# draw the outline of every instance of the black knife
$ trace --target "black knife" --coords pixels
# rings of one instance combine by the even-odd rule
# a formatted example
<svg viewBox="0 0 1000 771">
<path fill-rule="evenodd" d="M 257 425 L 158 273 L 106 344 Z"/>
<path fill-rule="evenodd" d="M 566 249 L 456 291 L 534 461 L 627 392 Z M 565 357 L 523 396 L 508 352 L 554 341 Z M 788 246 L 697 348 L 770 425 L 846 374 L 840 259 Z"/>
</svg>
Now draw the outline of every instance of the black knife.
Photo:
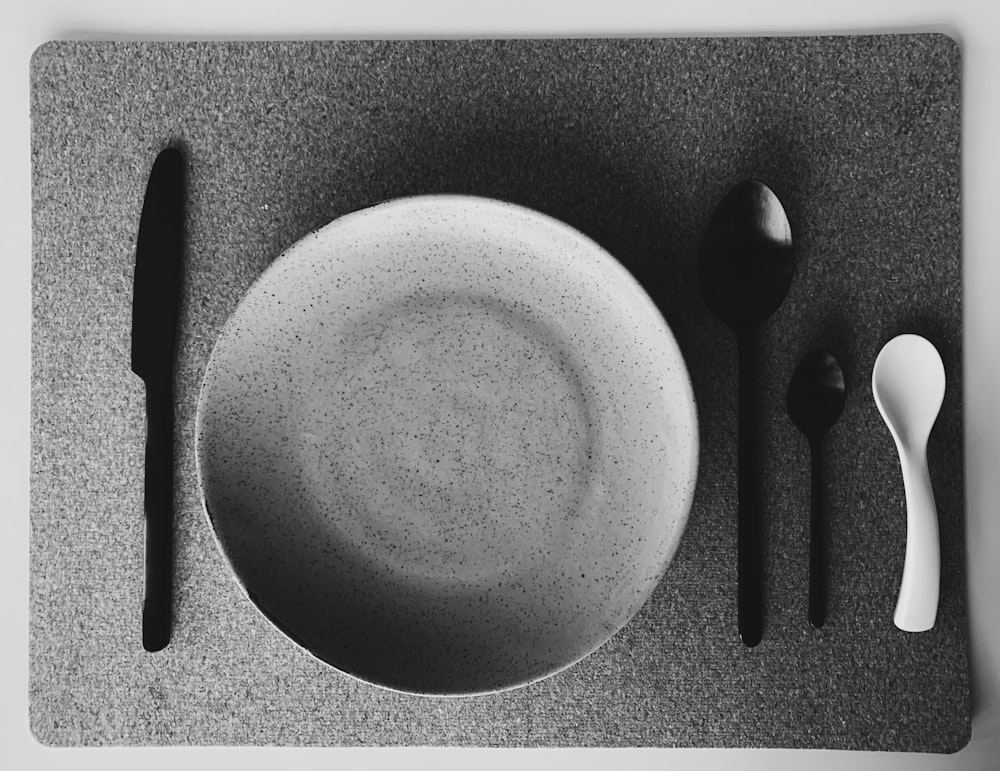
<svg viewBox="0 0 1000 771">
<path fill-rule="evenodd" d="M 177 148 L 167 148 L 160 152 L 153 165 L 146 189 L 137 238 L 133 302 L 131 368 L 146 384 L 146 427 L 144 503 L 145 527 L 145 582 L 142 621 L 143 646 L 148 651 L 159 651 L 167 645 L 171 635 L 173 562 L 173 380 L 183 244 L 184 182 L 184 158 Z"/>
</svg>

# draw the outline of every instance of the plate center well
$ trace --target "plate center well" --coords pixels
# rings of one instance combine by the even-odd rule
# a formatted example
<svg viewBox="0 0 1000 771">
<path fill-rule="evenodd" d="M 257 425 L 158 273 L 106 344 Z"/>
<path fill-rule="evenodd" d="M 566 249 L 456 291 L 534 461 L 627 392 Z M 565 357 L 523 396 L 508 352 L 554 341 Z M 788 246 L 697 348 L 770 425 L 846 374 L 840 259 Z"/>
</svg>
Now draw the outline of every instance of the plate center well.
<svg viewBox="0 0 1000 771">
<path fill-rule="evenodd" d="M 519 563 L 544 561 L 549 544 L 569 527 L 586 490 L 592 452 L 587 400 L 579 371 L 553 329 L 495 298 L 441 295 L 409 298 L 373 309 L 336 332 L 335 357 L 328 352 L 309 358 L 316 366 L 306 380 L 312 385 L 297 425 L 306 479 L 343 545 L 392 570 L 443 580 L 473 581 L 506 572 L 516 573 Z"/>
</svg>

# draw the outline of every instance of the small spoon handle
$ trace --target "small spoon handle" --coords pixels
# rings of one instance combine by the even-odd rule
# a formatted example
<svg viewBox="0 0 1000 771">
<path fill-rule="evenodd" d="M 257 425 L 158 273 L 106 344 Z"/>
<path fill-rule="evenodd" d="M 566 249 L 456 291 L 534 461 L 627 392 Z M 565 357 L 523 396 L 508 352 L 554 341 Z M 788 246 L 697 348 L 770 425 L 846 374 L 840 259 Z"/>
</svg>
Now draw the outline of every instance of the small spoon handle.
<svg viewBox="0 0 1000 771">
<path fill-rule="evenodd" d="M 738 335 L 739 367 L 738 430 L 738 621 L 740 637 L 747 647 L 756 646 L 762 638 L 763 624 L 763 584 L 759 455 L 757 408 L 757 378 L 753 332 L 743 331 Z"/>
<path fill-rule="evenodd" d="M 905 631 L 918 632 L 930 630 L 935 623 L 940 587 L 940 547 L 937 514 L 928 468 L 925 449 L 897 447 L 900 456 L 907 512 L 907 534 L 903 574 L 894 617 L 895 626 Z"/>
<path fill-rule="evenodd" d="M 811 497 L 808 620 L 813 627 L 820 628 L 824 625 L 827 609 L 827 597 L 826 536 L 823 468 L 821 446 L 821 437 L 810 440 L 812 465 Z"/>
</svg>

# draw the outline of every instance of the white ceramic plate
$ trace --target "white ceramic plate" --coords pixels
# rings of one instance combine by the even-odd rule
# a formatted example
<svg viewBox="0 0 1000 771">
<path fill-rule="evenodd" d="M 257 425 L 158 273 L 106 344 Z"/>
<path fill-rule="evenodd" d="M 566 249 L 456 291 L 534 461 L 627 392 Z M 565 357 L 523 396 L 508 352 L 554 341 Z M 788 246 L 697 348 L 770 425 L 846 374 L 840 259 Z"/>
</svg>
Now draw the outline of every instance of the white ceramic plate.
<svg viewBox="0 0 1000 771">
<path fill-rule="evenodd" d="M 206 370 L 197 416 L 197 462 L 208 517 L 237 578 L 257 607 L 293 640 L 341 671 L 387 688 L 425 694 L 475 694 L 524 685 L 568 667 L 601 646 L 634 615 L 655 588 L 678 545 L 693 497 L 698 451 L 695 403 L 682 355 L 662 315 L 632 276 L 597 244 L 552 218 L 511 204 L 464 196 L 423 196 L 392 201 L 344 216 L 295 244 L 258 279 L 225 326 Z"/>
</svg>

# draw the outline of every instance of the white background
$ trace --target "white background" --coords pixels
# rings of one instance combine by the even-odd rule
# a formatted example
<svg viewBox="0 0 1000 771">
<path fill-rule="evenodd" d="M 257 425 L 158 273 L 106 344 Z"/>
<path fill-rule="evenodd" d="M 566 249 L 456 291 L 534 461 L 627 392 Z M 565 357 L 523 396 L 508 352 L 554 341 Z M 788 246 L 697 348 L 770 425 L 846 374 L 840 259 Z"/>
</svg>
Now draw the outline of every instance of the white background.
<svg viewBox="0 0 1000 771">
<path fill-rule="evenodd" d="M 949 769 L 1000 770 L 1000 493 L 1000 305 L 1000 187 L 1000 16 L 997 0 L 742 0 L 667 2 L 648 0 L 579 1 L 513 0 L 492 4 L 444 0 L 260 1 L 173 0 L 168 3 L 102 0 L 14 0 L 20 8 L 3 13 L 0 81 L 3 115 L 0 125 L 0 220 L 3 250 L 0 254 L 0 352 L 4 384 L 0 406 L 0 610 L 3 667 L 0 685 L 0 753 L 10 768 L 163 769 L 233 766 L 243 769 L 291 768 L 487 768 L 624 767 L 639 769 L 873 769 Z M 38 745 L 28 731 L 28 510 L 30 343 L 30 166 L 28 107 L 29 57 L 36 46 L 50 39 L 179 38 L 253 38 L 674 35 L 837 33 L 944 30 L 960 42 L 963 52 L 963 207 L 967 517 L 972 671 L 975 702 L 972 744 L 956 756 L 764 750 L 533 750 L 201 748 L 52 750 Z"/>
</svg>

